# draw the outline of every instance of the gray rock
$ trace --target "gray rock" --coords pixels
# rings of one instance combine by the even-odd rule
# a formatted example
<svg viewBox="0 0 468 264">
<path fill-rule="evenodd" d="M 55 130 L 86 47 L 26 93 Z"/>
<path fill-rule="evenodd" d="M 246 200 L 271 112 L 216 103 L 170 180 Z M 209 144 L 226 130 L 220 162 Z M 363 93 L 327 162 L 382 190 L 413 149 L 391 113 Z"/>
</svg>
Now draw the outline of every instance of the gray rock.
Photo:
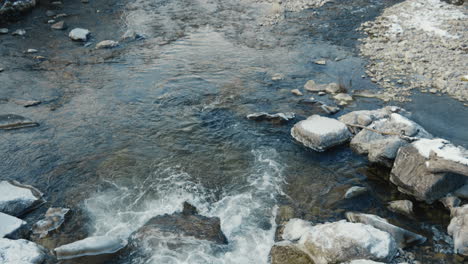
<svg viewBox="0 0 468 264">
<path fill-rule="evenodd" d="M 346 192 L 344 196 L 345 199 L 350 199 L 361 195 L 367 192 L 368 191 L 366 187 L 354 186 L 352 187 L 350 187 Z"/>
<path fill-rule="evenodd" d="M 375 215 L 348 212 L 345 217 L 350 221 L 356 223 L 361 223 L 372 226 L 378 229 L 388 233 L 394 238 L 399 247 L 404 248 L 410 246 L 424 243 L 427 239 L 422 236 L 402 228 L 394 225 L 390 224 L 387 220 Z"/>
<path fill-rule="evenodd" d="M 298 241 L 294 243 L 296 245 L 310 256 L 316 264 L 339 263 L 357 259 L 368 259 L 380 261 L 390 261 L 397 254 L 397 246 L 393 238 L 387 233 L 368 225 L 343 221 L 321 224 L 313 226 L 308 222 L 298 219 L 291 219 L 286 225 L 283 234 L 283 238 L 291 242 Z"/>
<path fill-rule="evenodd" d="M 413 208 L 413 204 L 411 201 L 407 200 L 395 200 L 397 201 L 393 201 L 388 204 L 388 209 L 394 212 L 408 216 L 412 216 L 414 215 Z"/>
<path fill-rule="evenodd" d="M 335 95 L 334 94 L 333 98 L 338 101 L 350 102 L 353 101 L 353 97 L 350 95 L 346 93 L 339 93 Z"/>
<path fill-rule="evenodd" d="M 315 64 L 320 65 L 326 65 L 326 60 L 322 59 L 314 61 Z"/>
<path fill-rule="evenodd" d="M 47 256 L 46 250 L 40 246 L 32 242 L 22 239 L 16 240 L 12 240 L 4 238 L 0 238 L 0 263 L 10 264 L 43 264 Z"/>
<path fill-rule="evenodd" d="M 337 120 L 317 115 L 313 115 L 306 119 L 295 124 L 291 131 L 292 137 L 306 146 L 314 150 L 319 152 L 344 143 L 350 140 L 351 134 L 343 123 Z"/>
<path fill-rule="evenodd" d="M 113 48 L 119 45 L 119 42 L 117 41 L 109 40 L 105 40 L 100 42 L 96 45 L 97 50 L 98 49 Z"/>
<path fill-rule="evenodd" d="M 334 94 L 340 92 L 342 90 L 338 84 L 336 83 L 332 83 L 328 84 L 325 88 L 325 91 L 328 93 Z"/>
<path fill-rule="evenodd" d="M 13 216 L 6 214 L 0 212 L 0 238 L 8 237 L 9 238 L 17 238 L 16 234 L 26 223 L 26 222 Z"/>
<path fill-rule="evenodd" d="M 308 254 L 303 251 L 296 245 L 289 242 L 283 243 L 285 242 L 281 242 L 276 244 L 272 247 L 270 252 L 271 264 L 315 264 L 315 263 Z"/>
<path fill-rule="evenodd" d="M 90 33 L 90 31 L 86 29 L 78 28 L 74 28 L 76 29 L 71 30 L 69 34 L 69 36 L 72 40 L 77 41 L 87 41 L 88 37 L 88 36 Z"/>
<path fill-rule="evenodd" d="M 8 34 L 9 32 L 8 28 L 0 28 L 0 34 Z"/>
<path fill-rule="evenodd" d="M 398 188 L 402 192 L 413 196 L 417 199 L 431 203 L 441 198 L 454 191 L 466 182 L 466 176 L 448 170 L 454 167 L 453 164 L 457 164 L 462 167 L 466 165 L 453 160 L 459 158 L 463 163 L 464 157 L 455 155 L 458 148 L 439 139 L 422 139 L 400 148 L 389 178 Z M 438 155 L 437 164 L 443 164 L 436 167 L 432 166 L 434 154 L 436 151 L 439 155 L 448 157 L 448 159 L 442 159 Z M 440 168 L 440 170 L 435 169 Z"/>
<path fill-rule="evenodd" d="M 52 25 L 51 26 L 52 29 L 57 30 L 63 30 L 67 28 L 67 26 L 65 22 L 64 21 L 60 21 L 56 23 L 55 23 Z"/>
<path fill-rule="evenodd" d="M 39 126 L 39 124 L 29 119 L 22 116 L 12 114 L 9 114 L 5 115 L 0 115 L 0 130 L 10 130 L 23 128 Z"/>
<path fill-rule="evenodd" d="M 42 238 L 46 237 L 48 233 L 59 228 L 63 223 L 65 220 L 65 215 L 71 210 L 67 208 L 49 208 L 45 214 L 45 218 L 35 223 L 32 229 L 32 233 L 36 235 L 40 238 Z"/>
<path fill-rule="evenodd" d="M 462 199 L 468 199 L 468 184 L 466 184 L 464 185 L 458 189 L 453 192 L 454 195 Z"/>
<path fill-rule="evenodd" d="M 438 200 L 448 209 L 451 210 L 456 207 L 457 207 L 461 204 L 461 200 L 458 197 L 452 196 L 449 195 L 449 196 L 444 197 Z"/>
<path fill-rule="evenodd" d="M 6 0 L 1 2 L 0 3 L 0 18 L 8 16 L 14 16 L 26 11 L 32 8 L 36 5 L 36 0 Z"/>
<path fill-rule="evenodd" d="M 37 207 L 45 202 L 42 198 L 42 193 L 34 187 L 28 185 L 24 185 L 19 183 L 15 181 L 0 181 L 0 193 L 2 194 L 0 197 L 0 212 L 15 216 L 19 216 Z"/>
<path fill-rule="evenodd" d="M 377 163 L 388 167 L 392 167 L 393 161 L 397 154 L 398 149 L 401 147 L 409 144 L 409 142 L 399 136 L 398 135 L 401 134 L 405 136 L 422 138 L 423 137 L 433 137 L 421 127 L 421 126 L 401 115 L 393 112 L 388 118 L 384 118 L 373 122 L 367 126 L 370 129 L 387 133 L 394 133 L 395 135 L 386 135 L 366 129 L 361 130 L 351 141 L 350 146 L 355 152 L 363 155 L 367 155 L 370 162 Z M 368 122 L 366 120 L 360 122 Z"/>
<path fill-rule="evenodd" d="M 278 121 L 280 122 L 285 121 L 289 121 L 295 118 L 295 114 L 290 112 L 282 113 L 269 114 L 264 112 L 259 112 L 261 113 L 255 113 L 247 115 L 247 119 L 258 121 L 264 121 L 262 120 L 273 121 Z"/>
<path fill-rule="evenodd" d="M 63 245 L 54 249 L 56 255 L 58 260 L 62 260 L 73 259 L 82 257 L 87 256 L 92 256 L 111 255 L 117 252 L 123 248 L 127 245 L 127 240 L 115 237 L 105 236 L 93 236 L 69 244 Z"/>
<path fill-rule="evenodd" d="M 304 89 L 311 92 L 316 92 L 325 91 L 325 86 L 316 84 L 315 81 L 311 80 L 308 80 L 304 86 Z"/>
<path fill-rule="evenodd" d="M 448 227 L 448 234 L 452 236 L 454 241 L 454 249 L 455 253 L 462 254 L 460 255 L 468 256 L 468 204 L 464 205 L 465 206 L 455 208 L 451 210 L 452 219 Z"/>
</svg>

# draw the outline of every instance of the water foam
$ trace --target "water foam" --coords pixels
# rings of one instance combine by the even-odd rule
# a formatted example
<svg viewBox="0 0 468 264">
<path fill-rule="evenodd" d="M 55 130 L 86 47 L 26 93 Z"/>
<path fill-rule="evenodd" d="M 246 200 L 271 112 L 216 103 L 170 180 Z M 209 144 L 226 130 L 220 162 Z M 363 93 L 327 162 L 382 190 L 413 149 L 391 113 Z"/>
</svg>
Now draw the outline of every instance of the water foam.
<svg viewBox="0 0 468 264">
<path fill-rule="evenodd" d="M 222 264 L 235 263 L 267 263 L 270 249 L 274 243 L 276 204 L 276 197 L 282 193 L 281 186 L 284 180 L 282 176 L 283 166 L 275 161 L 277 154 L 273 149 L 252 150 L 254 158 L 253 166 L 248 170 L 247 182 L 225 193 L 221 198 L 214 202 L 210 191 L 195 183 L 188 174 L 173 168 L 158 170 L 140 183 L 135 183 L 131 186 L 122 186 L 113 182 L 114 188 L 98 194 L 85 202 L 85 206 L 93 221 L 95 230 L 94 235 L 115 235 L 126 237 L 141 226 L 152 217 L 181 210 L 181 205 L 185 200 L 193 203 L 203 215 L 220 217 L 221 221 L 221 226 L 230 243 L 226 246 L 219 246 L 206 241 L 198 240 L 188 237 L 179 238 L 171 237 L 162 237 L 158 243 L 157 249 L 151 248 L 151 258 L 132 258 L 131 263 L 139 264 L 146 263 L 218 263 Z M 170 246 L 176 238 L 180 246 L 175 248 Z"/>
</svg>

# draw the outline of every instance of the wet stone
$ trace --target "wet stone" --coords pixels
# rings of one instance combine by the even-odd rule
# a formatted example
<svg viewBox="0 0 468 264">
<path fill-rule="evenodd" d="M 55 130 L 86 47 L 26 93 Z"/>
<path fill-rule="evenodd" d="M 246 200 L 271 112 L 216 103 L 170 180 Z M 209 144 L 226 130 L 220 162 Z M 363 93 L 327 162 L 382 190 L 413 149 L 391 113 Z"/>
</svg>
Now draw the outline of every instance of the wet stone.
<svg viewBox="0 0 468 264">
<path fill-rule="evenodd" d="M 40 238 L 42 238 L 46 237 L 48 233 L 57 229 L 64 223 L 66 214 L 71 210 L 67 208 L 49 208 L 45 214 L 45 218 L 39 221 L 35 224 L 34 225 L 32 229 L 32 233 L 36 235 Z"/>
<path fill-rule="evenodd" d="M 12 33 L 12 35 L 17 36 L 24 36 L 26 33 L 27 32 L 23 29 L 19 29 L 15 31 Z"/>
<path fill-rule="evenodd" d="M 296 89 L 292 89 L 294 90 L 291 90 L 291 93 L 297 96 L 302 96 L 303 94 L 300 90 Z"/>
<path fill-rule="evenodd" d="M 67 27 L 64 21 L 61 21 L 56 23 L 52 25 L 51 24 L 51 28 L 57 30 L 63 30 L 67 28 Z"/>
<path fill-rule="evenodd" d="M 117 41 L 109 40 L 105 40 L 100 42 L 96 45 L 97 50 L 98 49 L 102 49 L 111 48 L 115 47 L 119 45 L 119 42 Z"/>
<path fill-rule="evenodd" d="M 19 105 L 26 107 L 36 106 L 42 103 L 40 102 L 42 101 L 34 100 L 27 100 L 17 99 L 13 99 L 9 101 L 11 101 L 16 104 Z"/>
<path fill-rule="evenodd" d="M 46 12 L 46 16 L 48 17 L 52 17 L 56 15 L 56 13 L 55 12 L 51 10 L 47 10 Z"/>
<path fill-rule="evenodd" d="M 9 30 L 6 28 L 0 28 L 0 34 L 8 34 Z"/>
<path fill-rule="evenodd" d="M 258 121 L 274 121 L 278 122 L 289 121 L 295 118 L 295 114 L 290 112 L 282 113 L 269 114 L 269 113 L 262 112 L 260 113 L 255 113 L 247 115 L 247 119 Z"/>
<path fill-rule="evenodd" d="M 2 194 L 0 197 L 0 212 L 15 216 L 19 216 L 27 212 L 44 203 L 44 201 L 42 198 L 42 193 L 33 187 L 28 185 L 24 185 L 19 183 L 15 181 L 0 181 L 0 193 Z"/>
<path fill-rule="evenodd" d="M 350 199 L 361 195 L 367 192 L 368 191 L 366 187 L 354 186 L 352 187 L 350 187 L 346 192 L 344 196 L 345 199 Z"/>
<path fill-rule="evenodd" d="M 6 115 L 0 115 L 0 130 L 8 130 L 24 128 L 33 127 L 39 126 L 39 124 L 25 117 L 17 115 L 12 114 L 8 114 Z"/>
<path fill-rule="evenodd" d="M 414 215 L 413 208 L 413 204 L 411 201 L 407 200 L 396 200 L 398 201 L 393 201 L 389 203 L 387 208 L 392 211 L 394 212 L 408 216 L 412 216 Z"/>
<path fill-rule="evenodd" d="M 297 246 L 291 243 L 276 243 L 272 248 L 270 252 L 271 264 L 313 264 L 315 263 L 308 254 L 303 251 Z"/>
</svg>

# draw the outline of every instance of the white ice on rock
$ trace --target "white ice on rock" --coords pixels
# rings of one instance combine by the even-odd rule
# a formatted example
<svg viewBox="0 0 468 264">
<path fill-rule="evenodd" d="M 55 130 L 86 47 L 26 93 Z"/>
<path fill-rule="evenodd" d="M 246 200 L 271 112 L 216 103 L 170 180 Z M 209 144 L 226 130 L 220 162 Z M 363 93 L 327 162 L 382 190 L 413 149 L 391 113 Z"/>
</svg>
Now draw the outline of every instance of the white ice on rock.
<svg viewBox="0 0 468 264">
<path fill-rule="evenodd" d="M 45 250 L 36 244 L 32 242 L 22 239 L 16 240 L 12 240 L 4 238 L 0 238 L 0 263 L 10 264 L 41 264 L 44 262 L 46 255 Z"/>
<path fill-rule="evenodd" d="M 396 254 L 397 250 L 396 243 L 389 233 L 377 229 L 369 225 L 365 225 L 360 223 L 351 223 L 344 220 L 331 223 L 320 224 L 312 226 L 306 221 L 298 219 L 292 219 L 285 225 L 283 238 L 298 240 L 297 245 L 314 258 L 315 263 L 321 264 L 324 263 L 332 263 L 348 261 L 351 259 L 361 258 L 379 260 L 390 260 Z M 355 249 L 350 252 L 349 248 Z"/>
<path fill-rule="evenodd" d="M 431 152 L 434 152 L 438 157 L 465 165 L 468 165 L 468 152 L 465 148 L 455 146 L 446 140 L 438 138 L 434 139 L 421 139 L 413 143 L 413 144 L 417 149 L 420 154 L 426 158 L 430 157 Z"/>
<path fill-rule="evenodd" d="M 8 235 L 13 233 L 24 225 L 26 224 L 26 222 L 13 216 L 6 214 L 0 212 L 0 238 L 2 238 Z M 1 251 L 0 254 L 1 256 Z"/>
<path fill-rule="evenodd" d="M 22 185 L 16 182 L 2 181 L 0 183 L 0 212 L 8 214 L 17 216 L 23 213 L 39 202 L 41 199 L 42 193 L 30 186 L 26 185 Z M 36 194 L 32 192 L 36 192 Z"/>
<path fill-rule="evenodd" d="M 54 249 L 58 260 L 77 258 L 83 256 L 90 256 L 115 253 L 127 245 L 127 240 L 115 237 L 105 236 L 95 236 L 93 237 L 89 237 L 82 240 L 76 241 L 72 243 L 64 245 Z"/>
</svg>

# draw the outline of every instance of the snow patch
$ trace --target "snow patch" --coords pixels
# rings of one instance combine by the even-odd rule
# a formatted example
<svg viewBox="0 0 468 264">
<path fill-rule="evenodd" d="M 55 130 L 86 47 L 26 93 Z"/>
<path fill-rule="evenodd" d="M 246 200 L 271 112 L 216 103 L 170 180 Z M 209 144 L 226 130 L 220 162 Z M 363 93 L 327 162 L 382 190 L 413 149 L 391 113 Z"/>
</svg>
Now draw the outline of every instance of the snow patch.
<svg viewBox="0 0 468 264">
<path fill-rule="evenodd" d="M 335 133 L 340 133 L 344 130 L 348 130 L 347 129 L 346 125 L 339 121 L 338 120 L 320 116 L 318 115 L 313 115 L 306 120 L 301 122 L 300 125 L 307 132 L 319 135 L 325 135 Z"/>
<path fill-rule="evenodd" d="M 45 256 L 43 249 L 36 244 L 32 242 L 23 239 L 15 240 L 0 238 L 0 263 L 30 264 L 40 264 L 44 262 Z"/>
<path fill-rule="evenodd" d="M 447 160 L 453 161 L 464 165 L 468 165 L 468 152 L 465 148 L 455 146 L 448 141 L 440 138 L 434 139 L 421 139 L 413 143 L 413 146 L 417 149 L 420 154 L 426 158 L 429 158 L 431 151 L 435 152 L 437 156 Z"/>
</svg>

